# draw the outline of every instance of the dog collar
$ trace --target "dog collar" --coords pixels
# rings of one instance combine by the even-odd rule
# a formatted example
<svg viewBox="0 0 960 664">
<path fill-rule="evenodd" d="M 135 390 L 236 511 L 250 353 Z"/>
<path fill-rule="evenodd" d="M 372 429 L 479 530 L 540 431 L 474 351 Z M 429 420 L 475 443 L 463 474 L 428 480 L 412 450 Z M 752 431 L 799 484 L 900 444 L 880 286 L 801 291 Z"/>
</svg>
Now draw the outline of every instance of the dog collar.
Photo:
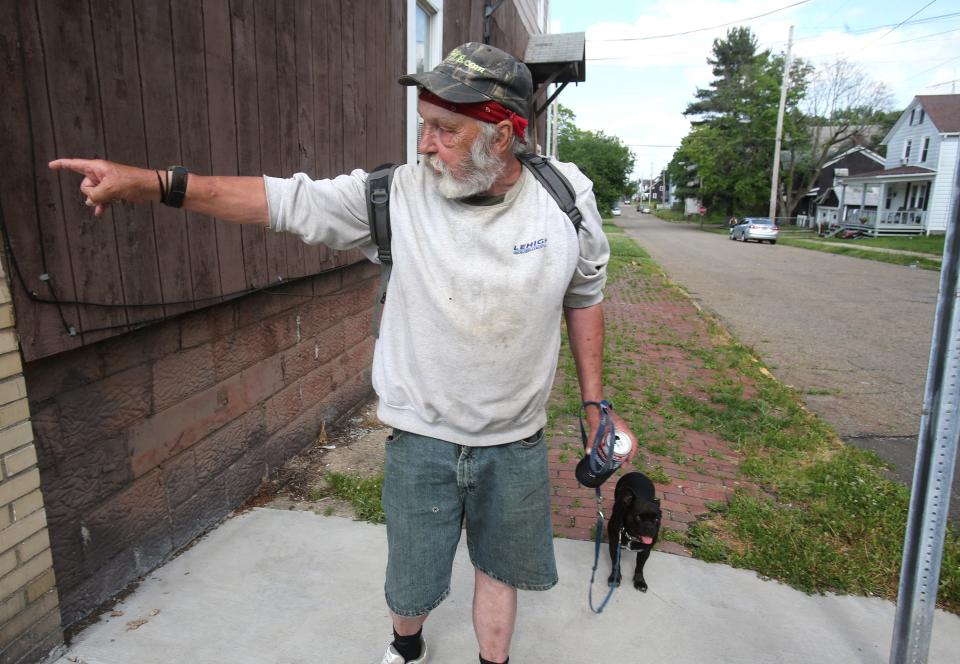
<svg viewBox="0 0 960 664">
<path fill-rule="evenodd" d="M 633 536 L 622 527 L 620 528 L 620 546 L 629 551 L 636 551 L 640 550 L 640 547 L 649 546 L 644 544 L 641 539 Z M 634 548 L 635 545 L 638 548 Z"/>
</svg>

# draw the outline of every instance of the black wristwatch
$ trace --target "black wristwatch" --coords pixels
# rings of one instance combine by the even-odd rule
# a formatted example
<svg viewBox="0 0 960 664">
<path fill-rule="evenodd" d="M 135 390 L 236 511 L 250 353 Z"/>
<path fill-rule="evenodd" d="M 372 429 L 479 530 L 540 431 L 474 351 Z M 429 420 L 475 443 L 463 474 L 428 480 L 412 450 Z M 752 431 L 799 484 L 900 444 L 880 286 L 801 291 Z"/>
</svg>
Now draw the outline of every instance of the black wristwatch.
<svg viewBox="0 0 960 664">
<path fill-rule="evenodd" d="M 169 207 L 180 208 L 183 206 L 187 185 L 188 175 L 188 168 L 178 165 L 168 167 L 169 181 L 165 196 L 161 202 Z"/>
</svg>

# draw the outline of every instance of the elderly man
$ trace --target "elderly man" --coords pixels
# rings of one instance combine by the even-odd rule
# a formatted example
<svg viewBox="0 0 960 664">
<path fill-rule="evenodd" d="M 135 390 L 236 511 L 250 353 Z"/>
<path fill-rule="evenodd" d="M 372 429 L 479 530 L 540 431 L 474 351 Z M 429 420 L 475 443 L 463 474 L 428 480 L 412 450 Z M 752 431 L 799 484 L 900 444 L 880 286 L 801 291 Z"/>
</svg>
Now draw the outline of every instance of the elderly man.
<svg viewBox="0 0 960 664">
<path fill-rule="evenodd" d="M 403 85 L 418 85 L 422 163 L 401 166 L 395 173 L 390 194 L 393 270 L 373 364 L 373 385 L 379 397 L 378 416 L 395 430 L 386 443 L 383 501 L 387 524 L 388 556 L 384 594 L 393 618 L 394 637 L 381 664 L 425 663 L 429 654 L 421 630 L 427 615 L 448 595 L 454 555 L 464 523 L 475 576 L 473 619 L 481 663 L 507 663 L 516 614 L 517 589 L 546 590 L 558 581 L 552 544 L 546 445 L 544 439 L 545 409 L 557 363 L 560 314 L 565 313 L 583 401 L 599 402 L 604 397 L 601 378 L 604 323 L 601 302 L 609 251 L 589 181 L 573 165 L 556 164 L 574 187 L 583 222 L 578 232 L 553 199 L 515 156 L 527 150 L 525 128 L 532 83 L 528 68 L 507 53 L 486 45 L 469 43 L 455 49 L 432 71 L 400 78 Z M 289 179 L 187 175 L 185 168 L 161 173 L 97 160 L 60 159 L 50 165 L 84 174 L 80 189 L 98 216 L 115 200 L 162 202 L 239 223 L 261 224 L 339 249 L 358 247 L 375 260 L 376 248 L 370 239 L 363 170 L 316 182 L 300 172 Z M 599 422 L 599 411 L 587 408 L 592 441 Z"/>
</svg>

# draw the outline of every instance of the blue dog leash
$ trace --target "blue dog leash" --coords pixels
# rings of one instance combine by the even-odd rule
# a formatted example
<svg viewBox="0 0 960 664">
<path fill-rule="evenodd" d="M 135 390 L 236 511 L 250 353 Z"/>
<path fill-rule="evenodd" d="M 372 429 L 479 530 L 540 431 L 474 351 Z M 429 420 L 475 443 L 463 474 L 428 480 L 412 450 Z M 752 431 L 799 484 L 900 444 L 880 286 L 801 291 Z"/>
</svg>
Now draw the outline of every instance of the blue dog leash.
<svg viewBox="0 0 960 664">
<path fill-rule="evenodd" d="M 583 414 L 587 406 L 596 405 L 600 411 L 600 421 L 589 457 L 590 470 L 597 475 L 613 473 L 615 461 L 613 453 L 615 428 L 611 413 L 613 406 L 609 401 L 603 400 L 599 402 L 591 401 L 583 402 L 580 413 L 581 438 L 585 447 L 587 440 L 587 433 L 583 423 Z M 595 608 L 592 597 L 592 590 L 599 561 L 599 556 L 602 544 L 605 517 L 603 513 L 602 496 L 599 484 L 595 489 L 597 505 L 597 522 L 595 528 L 595 555 L 588 592 L 589 606 L 594 613 L 601 614 L 619 583 L 609 583 L 609 589 L 599 608 Z M 620 564 L 620 549 L 618 541 L 615 568 Z M 599 450 L 605 444 L 607 448 L 604 455 L 600 454 Z"/>
<path fill-rule="evenodd" d="M 614 591 L 619 584 L 616 582 L 610 582 L 608 591 L 606 596 L 598 608 L 594 607 L 592 596 L 592 590 L 598 565 L 599 557 L 602 544 L 603 533 L 603 529 L 605 518 L 602 509 L 602 495 L 599 487 L 596 487 L 596 494 L 598 510 L 597 524 L 595 528 L 596 532 L 595 543 L 595 557 L 592 570 L 588 594 L 589 606 L 594 613 L 600 614 L 611 597 Z M 617 546 L 616 560 L 614 564 L 614 569 L 617 569 L 620 563 L 620 547 L 618 541 Z"/>
</svg>

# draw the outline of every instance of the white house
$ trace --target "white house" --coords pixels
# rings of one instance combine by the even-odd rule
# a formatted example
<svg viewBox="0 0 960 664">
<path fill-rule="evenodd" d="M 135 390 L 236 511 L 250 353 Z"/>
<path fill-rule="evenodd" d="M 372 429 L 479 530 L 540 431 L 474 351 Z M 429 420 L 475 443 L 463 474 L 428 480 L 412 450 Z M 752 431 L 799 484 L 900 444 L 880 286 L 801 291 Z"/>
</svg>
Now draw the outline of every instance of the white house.
<svg viewBox="0 0 960 664">
<path fill-rule="evenodd" d="M 838 202 L 844 218 L 837 221 L 844 227 L 863 230 L 873 235 L 920 234 L 944 234 L 950 217 L 957 172 L 958 146 L 960 142 L 960 94 L 946 95 L 924 95 L 915 97 L 882 141 L 888 148 L 883 170 L 856 174 L 842 179 L 845 200 Z M 857 192 L 851 200 L 851 191 Z"/>
</svg>

